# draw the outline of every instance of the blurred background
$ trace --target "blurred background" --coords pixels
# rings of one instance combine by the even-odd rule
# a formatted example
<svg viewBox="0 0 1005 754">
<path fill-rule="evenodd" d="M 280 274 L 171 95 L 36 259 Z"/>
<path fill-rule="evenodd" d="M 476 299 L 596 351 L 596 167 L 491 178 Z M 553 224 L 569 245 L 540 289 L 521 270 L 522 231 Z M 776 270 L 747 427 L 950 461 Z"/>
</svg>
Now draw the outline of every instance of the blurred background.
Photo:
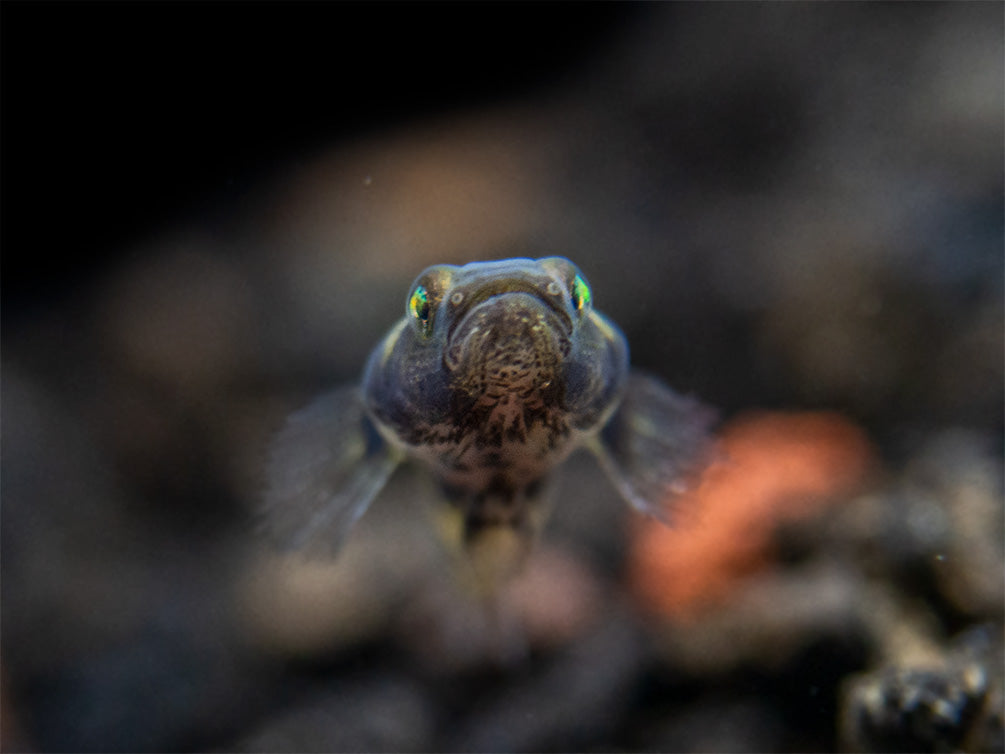
<svg viewBox="0 0 1005 754">
<path fill-rule="evenodd" d="M 997 3 L 741 4 L 4 4 L 0 5 L 2 126 L 2 337 L 1 744 L 5 751 L 663 751 L 1002 750 L 1003 479 L 1003 6 Z M 407 468 L 393 478 L 334 563 L 284 558 L 257 541 L 253 526 L 268 441 L 288 413 L 330 387 L 358 379 L 367 353 L 402 311 L 411 280 L 428 264 L 565 254 L 590 278 L 597 305 L 626 331 L 634 364 L 718 408 L 729 467 L 716 469 L 681 506 L 674 530 L 629 513 L 586 457 L 564 467 L 554 515 L 525 573 L 501 596 L 500 623 L 461 593 L 414 490 L 423 475 Z"/>
</svg>

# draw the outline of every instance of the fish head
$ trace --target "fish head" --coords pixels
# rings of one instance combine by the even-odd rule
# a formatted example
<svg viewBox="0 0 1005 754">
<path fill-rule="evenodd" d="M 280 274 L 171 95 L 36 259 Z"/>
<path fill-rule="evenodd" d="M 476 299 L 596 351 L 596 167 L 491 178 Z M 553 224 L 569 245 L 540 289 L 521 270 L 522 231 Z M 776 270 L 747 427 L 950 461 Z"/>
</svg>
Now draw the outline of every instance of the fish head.
<svg viewBox="0 0 1005 754">
<path fill-rule="evenodd" d="M 529 397 L 535 393 L 548 392 L 553 401 L 561 398 L 556 392 L 563 385 L 559 375 L 563 364 L 571 352 L 576 314 L 565 286 L 556 281 L 548 268 L 536 263 L 512 260 L 460 268 L 441 308 L 445 328 L 443 362 L 452 375 L 455 388 L 470 396 L 487 398 L 509 392 Z"/>
<path fill-rule="evenodd" d="M 450 412 L 468 411 L 506 399 L 539 409 L 581 428 L 591 427 L 606 418 L 619 400 L 627 375 L 627 347 L 623 336 L 612 323 L 593 309 L 592 289 L 575 264 L 559 256 L 535 260 L 522 258 L 469 264 L 464 266 L 438 265 L 424 270 L 413 284 L 406 300 L 406 314 L 373 355 L 366 379 L 368 401 L 376 415 L 393 426 L 408 422 L 405 413 L 426 423 L 450 421 Z"/>
</svg>

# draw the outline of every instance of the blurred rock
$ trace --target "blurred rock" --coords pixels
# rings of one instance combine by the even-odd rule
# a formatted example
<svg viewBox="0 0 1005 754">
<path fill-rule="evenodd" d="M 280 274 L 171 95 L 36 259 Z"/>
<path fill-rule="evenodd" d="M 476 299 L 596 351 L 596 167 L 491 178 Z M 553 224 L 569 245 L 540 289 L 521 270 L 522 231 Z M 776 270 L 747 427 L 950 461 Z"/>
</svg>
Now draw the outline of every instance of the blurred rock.
<svg viewBox="0 0 1005 754">
<path fill-rule="evenodd" d="M 766 702 L 754 700 L 736 702 L 724 701 L 713 698 L 702 698 L 675 711 L 649 731 L 640 750 L 655 752 L 712 752 L 777 751 L 783 748 L 782 722 Z"/>
<path fill-rule="evenodd" d="M 248 752 L 416 752 L 430 751 L 435 720 L 433 710 L 423 689 L 404 677 L 376 672 L 366 678 L 346 679 L 338 682 L 281 712 L 272 719 L 258 725 L 256 731 L 236 743 L 229 751 Z"/>
<path fill-rule="evenodd" d="M 5 358 L 3 377 L 3 472 L 0 482 L 3 501 L 2 592 L 3 654 L 11 681 L 61 662 L 105 636 L 122 630 L 140 617 L 132 604 L 121 598 L 137 587 L 131 572 L 120 565 L 130 554 L 131 525 L 124 496 L 118 487 L 109 460 L 87 435 L 85 425 L 66 414 L 66 408 L 51 392 Z"/>
<path fill-rule="evenodd" d="M 998 444 L 993 438 L 966 431 L 948 430 L 933 437 L 907 471 L 909 484 L 923 486 L 939 501 L 949 534 L 942 546 L 932 550 L 936 578 L 941 594 L 957 609 L 978 619 L 994 618 L 1000 622 L 1005 615 L 1005 592 L 1002 587 L 1002 564 L 1005 560 L 1005 545 L 1001 533 L 1005 527 L 1005 490 L 1003 476 L 1005 467 Z"/>
<path fill-rule="evenodd" d="M 590 629 L 602 615 L 603 606 L 609 599 L 602 591 L 602 581 L 582 561 L 560 547 L 542 543 L 530 556 L 528 562 L 512 582 L 506 585 L 500 597 L 500 609 L 511 611 L 517 618 L 532 647 L 541 648 L 562 646 Z"/>
<path fill-rule="evenodd" d="M 6 752 L 31 751 L 37 749 L 37 746 L 29 745 L 18 716 L 11 705 L 11 696 L 6 682 L 2 673 L 0 673 L 0 749 Z"/>
<path fill-rule="evenodd" d="M 848 683 L 844 695 L 842 726 L 846 744 L 854 751 L 900 752 L 1001 751 L 1005 743 L 1005 709 L 1001 628 L 985 626 L 970 631 L 959 638 L 949 652 L 935 663 L 924 665 L 893 665 L 855 678 Z"/>
<path fill-rule="evenodd" d="M 233 552 L 220 542 L 212 547 L 176 538 L 177 531 L 152 531 L 143 525 L 143 507 L 120 486 L 105 448 L 86 435 L 83 424 L 38 385 L 5 363 L 4 379 L 3 570 L 3 649 L 6 691 L 24 738 L 43 750 L 108 751 L 152 751 L 187 747 L 227 730 L 255 696 L 261 662 L 245 654 L 236 638 L 228 598 Z"/>
<path fill-rule="evenodd" d="M 957 429 L 947 429 L 926 436 L 899 476 L 884 487 L 834 509 L 826 518 L 789 534 L 804 540 L 803 546 L 812 549 L 826 547 L 836 556 L 858 564 L 872 579 L 897 585 L 906 594 L 924 594 L 972 620 L 1000 622 L 1005 611 L 1005 593 L 1002 589 L 1003 544 L 1000 533 L 1005 523 L 1005 506 L 1002 495 L 1003 464 L 997 440 L 985 434 Z"/>
<path fill-rule="evenodd" d="M 449 727 L 445 737 L 444 751 L 579 751 L 588 745 L 595 747 L 613 734 L 630 708 L 632 687 L 639 680 L 644 654 L 643 638 L 635 625 L 615 605 L 598 629 L 550 659 L 547 663 L 482 699 L 475 699 L 467 716 Z"/>
<path fill-rule="evenodd" d="M 713 676 L 741 666 L 750 665 L 772 669 L 788 663 L 811 643 L 826 637 L 861 645 L 866 644 L 867 626 L 860 613 L 862 585 L 853 571 L 842 565 L 818 563 L 799 569 L 769 572 L 752 577 L 736 590 L 730 600 L 704 613 L 699 619 L 659 623 L 657 633 L 660 655 L 671 666 L 698 676 Z"/>
<path fill-rule="evenodd" d="M 499 593 L 488 598 L 474 594 L 454 570 L 465 568 L 465 563 L 454 563 L 456 567 L 420 584 L 398 617 L 396 629 L 400 641 L 428 675 L 439 678 L 467 672 L 483 672 L 487 669 L 516 672 L 526 664 L 529 654 L 561 650 L 596 629 L 597 622 L 604 619 L 609 599 L 603 580 L 580 560 L 560 547 L 542 542 L 510 583 L 503 586 Z"/>
<path fill-rule="evenodd" d="M 181 627 L 151 627 L 127 639 L 78 658 L 25 685 L 23 691 L 28 704 L 27 716 L 41 751 L 123 752 L 180 750 L 204 745 L 206 741 L 230 732 L 248 711 L 258 706 L 262 679 L 233 647 L 220 643 L 220 638 L 194 634 Z"/>
<path fill-rule="evenodd" d="M 98 327 L 111 360 L 171 388 L 198 393 L 229 382 L 249 368 L 254 354 L 255 303 L 246 270 L 224 255 L 217 238 L 180 236 L 165 239 L 152 249 L 138 249 L 135 261 L 118 272 L 98 295 Z"/>
</svg>

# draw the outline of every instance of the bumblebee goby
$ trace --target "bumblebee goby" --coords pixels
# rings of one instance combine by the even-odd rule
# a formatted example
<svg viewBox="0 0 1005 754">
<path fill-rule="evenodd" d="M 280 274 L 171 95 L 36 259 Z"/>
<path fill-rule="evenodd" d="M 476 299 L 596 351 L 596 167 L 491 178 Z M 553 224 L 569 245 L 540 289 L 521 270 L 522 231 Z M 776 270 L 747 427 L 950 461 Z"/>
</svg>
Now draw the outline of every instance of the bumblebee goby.
<svg viewBox="0 0 1005 754">
<path fill-rule="evenodd" d="M 590 449 L 625 500 L 639 510 L 663 518 L 670 503 L 710 459 L 712 412 L 693 399 L 678 395 L 658 380 L 629 371 L 627 342 L 617 326 L 593 307 L 592 288 L 575 265 L 563 257 L 436 265 L 423 271 L 409 290 L 405 313 L 370 354 L 361 385 L 339 388 L 292 415 L 272 445 L 264 522 L 279 543 L 287 548 L 334 552 L 400 462 L 410 458 L 428 467 L 442 490 L 444 519 L 482 580 L 496 583 L 518 567 L 545 519 L 548 484 L 556 468 L 578 447 Z"/>
</svg>

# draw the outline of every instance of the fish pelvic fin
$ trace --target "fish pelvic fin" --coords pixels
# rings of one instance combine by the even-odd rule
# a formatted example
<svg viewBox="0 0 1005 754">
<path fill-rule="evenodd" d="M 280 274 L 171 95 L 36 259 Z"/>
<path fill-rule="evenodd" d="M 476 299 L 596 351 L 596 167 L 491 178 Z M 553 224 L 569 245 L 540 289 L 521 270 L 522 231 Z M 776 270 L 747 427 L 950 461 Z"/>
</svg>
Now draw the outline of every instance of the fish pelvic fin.
<svg viewBox="0 0 1005 754">
<path fill-rule="evenodd" d="M 694 398 L 678 394 L 657 379 L 633 371 L 629 376 L 625 396 L 619 408 L 605 426 L 587 445 L 626 502 L 639 511 L 669 524 L 675 499 L 695 486 L 703 470 L 719 456 L 711 429 L 716 417 L 715 412 Z"/>
<path fill-rule="evenodd" d="M 353 386 L 344 387 L 323 395 L 303 409 L 291 415 L 272 443 L 267 468 L 267 487 L 260 513 L 260 529 L 282 550 L 299 551 L 312 556 L 333 556 L 339 550 L 352 526 L 366 510 L 401 460 L 401 455 L 383 440 L 366 413 L 360 390 Z"/>
</svg>

